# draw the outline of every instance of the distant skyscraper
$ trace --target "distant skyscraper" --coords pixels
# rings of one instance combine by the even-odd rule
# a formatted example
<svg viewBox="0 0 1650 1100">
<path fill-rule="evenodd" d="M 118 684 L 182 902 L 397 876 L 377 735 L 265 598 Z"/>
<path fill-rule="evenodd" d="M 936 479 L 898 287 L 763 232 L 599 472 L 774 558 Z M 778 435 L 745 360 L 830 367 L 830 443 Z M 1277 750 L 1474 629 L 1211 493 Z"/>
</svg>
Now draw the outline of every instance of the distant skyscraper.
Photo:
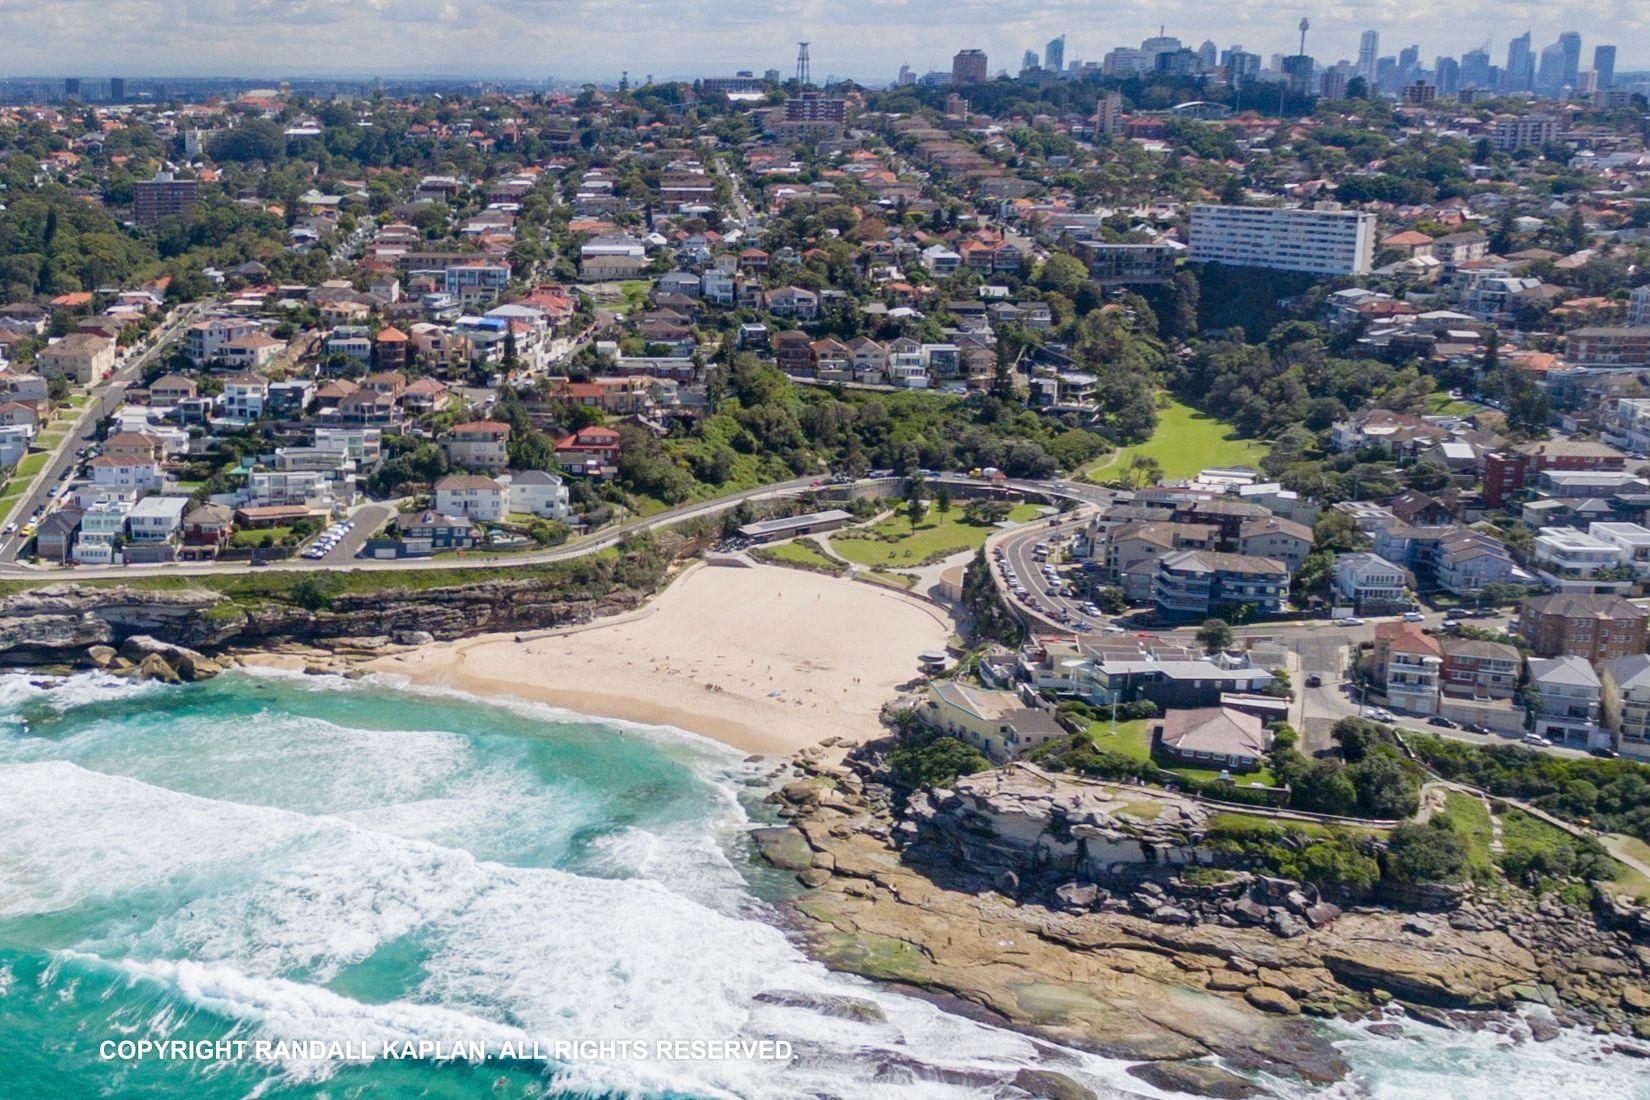
<svg viewBox="0 0 1650 1100">
<path fill-rule="evenodd" d="M 1021 72 L 1025 73 L 1031 70 L 1038 69 L 1040 65 L 1039 57 L 1036 51 L 1031 49 L 1024 50 L 1022 59 Z"/>
<path fill-rule="evenodd" d="M 1420 46 L 1412 45 L 1402 49 L 1398 56 L 1398 64 L 1401 74 L 1407 79 L 1419 64 Z"/>
<path fill-rule="evenodd" d="M 1577 86 L 1580 72 L 1581 36 L 1575 32 L 1566 32 L 1560 35 L 1559 42 L 1563 59 L 1562 86 L 1572 88 Z"/>
<path fill-rule="evenodd" d="M 915 83 L 917 75 L 913 72 L 908 64 L 902 64 L 899 71 L 898 78 L 898 82 L 901 87 L 907 86 Z"/>
<path fill-rule="evenodd" d="M 1560 41 L 1543 48 L 1540 53 L 1534 85 L 1536 90 L 1546 95 L 1556 95 L 1566 84 L 1565 78 L 1566 62 L 1564 43 Z"/>
<path fill-rule="evenodd" d="M 1364 79 L 1366 85 L 1373 86 L 1376 78 L 1376 67 L 1379 54 L 1379 32 L 1375 30 L 1366 30 L 1361 34 L 1356 74 Z"/>
<path fill-rule="evenodd" d="M 1205 73 L 1212 72 L 1217 66 L 1218 49 L 1212 40 L 1205 40 L 1198 49 L 1199 64 L 1201 71 Z"/>
<path fill-rule="evenodd" d="M 1065 37 L 1063 34 L 1052 39 L 1046 44 L 1043 61 L 1043 68 L 1057 74 L 1063 72 L 1065 63 L 1064 55 L 1065 47 Z"/>
<path fill-rule="evenodd" d="M 988 61 L 986 53 L 979 49 L 964 49 L 955 54 L 953 59 L 952 84 L 963 84 L 982 83 L 987 79 Z"/>
<path fill-rule="evenodd" d="M 64 79 L 64 93 L 66 97 L 71 97 L 78 98 L 81 93 L 81 80 L 76 77 L 70 77 Z"/>
<path fill-rule="evenodd" d="M 1607 91 L 1613 87 L 1616 56 L 1616 45 L 1600 45 L 1595 48 L 1593 59 L 1593 70 L 1595 74 L 1595 85 L 1598 91 Z"/>
<path fill-rule="evenodd" d="M 124 78 L 113 77 L 109 81 L 109 97 L 111 102 L 120 103 L 126 101 L 126 90 Z"/>
<path fill-rule="evenodd" d="M 1492 87 L 1490 58 L 1487 49 L 1477 49 L 1461 55 L 1459 71 L 1459 87 L 1488 88 Z"/>
<path fill-rule="evenodd" d="M 1453 96 L 1460 88 L 1461 65 L 1455 58 L 1440 55 L 1435 62 L 1435 83 L 1438 95 L 1444 97 Z"/>
<path fill-rule="evenodd" d="M 1534 69 L 1534 59 L 1532 54 L 1531 33 L 1527 32 L 1512 39 L 1509 43 L 1504 82 L 1506 91 L 1526 91 L 1531 88 Z"/>
</svg>

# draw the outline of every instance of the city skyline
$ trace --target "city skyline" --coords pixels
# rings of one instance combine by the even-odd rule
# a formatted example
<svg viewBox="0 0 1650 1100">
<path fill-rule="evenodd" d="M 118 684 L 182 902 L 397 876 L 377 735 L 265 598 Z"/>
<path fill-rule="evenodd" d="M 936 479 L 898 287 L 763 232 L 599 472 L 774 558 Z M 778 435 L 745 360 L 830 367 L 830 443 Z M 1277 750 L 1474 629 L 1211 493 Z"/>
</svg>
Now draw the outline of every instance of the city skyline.
<svg viewBox="0 0 1650 1100">
<path fill-rule="evenodd" d="M 1277 5 L 1214 16 L 1183 0 L 1154 5 L 1128 0 L 1103 31 L 1084 32 L 1077 7 L 1058 2 L 952 3 L 863 0 L 826 11 L 802 2 L 768 7 L 758 12 L 676 6 L 648 18 L 649 0 L 620 7 L 593 0 L 374 0 L 349 9 L 307 0 L 241 0 L 223 10 L 196 0 L 19 0 L 0 9 L 0 35 L 9 42 L 3 77 L 58 75 L 208 76 L 297 75 L 616 79 L 619 70 L 671 79 L 788 65 L 798 38 L 811 40 L 816 75 L 886 83 L 904 63 L 916 70 L 947 69 L 956 49 L 985 48 L 992 72 L 1018 70 L 1021 53 L 1065 35 L 1065 61 L 1097 61 L 1112 47 L 1132 45 L 1164 28 L 1194 47 L 1207 38 L 1223 50 L 1237 43 L 1262 57 L 1293 52 L 1298 18 L 1313 20 L 1308 50 L 1321 63 L 1358 59 L 1362 33 L 1376 30 L 1386 55 L 1419 44 L 1422 56 L 1457 55 L 1486 45 L 1499 64 L 1511 39 L 1528 28 L 1536 54 L 1568 31 L 1581 35 L 1584 62 L 1600 43 L 1618 45 L 1617 72 L 1649 67 L 1650 5 L 1614 0 L 1554 18 L 1551 6 L 1512 0 L 1433 6 L 1424 16 L 1395 20 L 1388 4 L 1354 0 L 1325 13 L 1316 6 Z"/>
</svg>

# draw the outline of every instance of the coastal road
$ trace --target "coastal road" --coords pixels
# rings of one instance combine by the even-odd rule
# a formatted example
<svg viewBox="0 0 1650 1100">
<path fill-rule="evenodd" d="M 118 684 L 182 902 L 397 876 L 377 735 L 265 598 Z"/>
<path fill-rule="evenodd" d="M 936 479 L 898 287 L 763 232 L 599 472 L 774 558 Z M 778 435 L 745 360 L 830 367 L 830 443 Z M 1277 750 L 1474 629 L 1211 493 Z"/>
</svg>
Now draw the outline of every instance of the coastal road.
<svg viewBox="0 0 1650 1100">
<path fill-rule="evenodd" d="M 55 494 L 66 472 L 80 463 L 76 452 L 93 442 L 100 422 L 124 401 L 127 389 L 153 360 L 168 348 L 179 332 L 216 301 L 210 299 L 182 308 L 155 333 L 149 347 L 116 369 L 102 386 L 94 384 L 89 399 L 71 428 L 51 454 L 50 458 L 11 513 L 20 527 Z M 20 530 L 0 541 L 0 568 L 14 561 L 27 542 Z"/>
<path fill-rule="evenodd" d="M 618 524 L 554 548 L 501 557 L 457 558 L 434 563 L 427 559 L 353 560 L 345 567 L 350 571 L 391 571 L 399 569 L 506 569 L 565 560 L 608 549 L 629 536 L 666 527 L 695 518 L 718 515 L 743 503 L 793 495 L 813 486 L 818 479 L 808 478 L 770 485 L 708 501 L 685 505 L 644 518 Z M 16 563 L 0 563 L 0 576 L 51 577 L 66 580 L 99 579 L 132 579 L 148 575 L 199 576 L 330 570 L 341 568 L 324 560 L 297 558 L 257 567 L 245 562 L 169 563 L 163 564 L 83 567 L 70 570 L 22 566 Z"/>
</svg>

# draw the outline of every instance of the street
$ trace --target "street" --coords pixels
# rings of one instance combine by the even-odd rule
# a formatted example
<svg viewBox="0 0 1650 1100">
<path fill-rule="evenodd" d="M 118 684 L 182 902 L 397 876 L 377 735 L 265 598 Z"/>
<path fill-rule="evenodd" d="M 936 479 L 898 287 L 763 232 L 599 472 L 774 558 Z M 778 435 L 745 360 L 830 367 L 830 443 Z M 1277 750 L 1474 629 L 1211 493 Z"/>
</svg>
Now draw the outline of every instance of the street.
<svg viewBox="0 0 1650 1100">
<path fill-rule="evenodd" d="M 207 300 L 185 307 L 155 333 L 149 348 L 116 369 L 103 384 L 94 383 L 89 391 L 90 398 L 71 429 L 59 443 L 29 489 L 12 510 L 10 519 L 15 520 L 19 529 L 0 541 L 0 568 L 13 564 L 28 540 L 21 532 L 22 525 L 49 501 L 63 481 L 64 472 L 78 464 L 77 452 L 95 439 L 99 423 L 122 403 L 127 388 L 156 356 L 163 354 L 183 328 L 192 323 L 212 302 Z"/>
</svg>

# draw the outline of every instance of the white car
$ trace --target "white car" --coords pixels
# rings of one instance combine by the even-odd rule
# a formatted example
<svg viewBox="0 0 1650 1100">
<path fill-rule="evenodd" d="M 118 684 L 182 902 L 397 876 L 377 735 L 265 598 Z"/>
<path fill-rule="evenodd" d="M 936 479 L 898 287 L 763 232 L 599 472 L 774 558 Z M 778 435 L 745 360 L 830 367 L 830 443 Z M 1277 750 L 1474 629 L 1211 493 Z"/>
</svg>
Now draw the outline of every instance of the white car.
<svg viewBox="0 0 1650 1100">
<path fill-rule="evenodd" d="M 1527 735 L 1523 738 L 1523 743 L 1537 747 L 1551 747 L 1553 743 L 1549 738 L 1536 734 L 1532 733 Z"/>
<path fill-rule="evenodd" d="M 1407 622 L 1424 622 L 1424 616 L 1422 613 L 1415 611 L 1410 611 L 1403 614 L 1403 620 Z"/>
</svg>

